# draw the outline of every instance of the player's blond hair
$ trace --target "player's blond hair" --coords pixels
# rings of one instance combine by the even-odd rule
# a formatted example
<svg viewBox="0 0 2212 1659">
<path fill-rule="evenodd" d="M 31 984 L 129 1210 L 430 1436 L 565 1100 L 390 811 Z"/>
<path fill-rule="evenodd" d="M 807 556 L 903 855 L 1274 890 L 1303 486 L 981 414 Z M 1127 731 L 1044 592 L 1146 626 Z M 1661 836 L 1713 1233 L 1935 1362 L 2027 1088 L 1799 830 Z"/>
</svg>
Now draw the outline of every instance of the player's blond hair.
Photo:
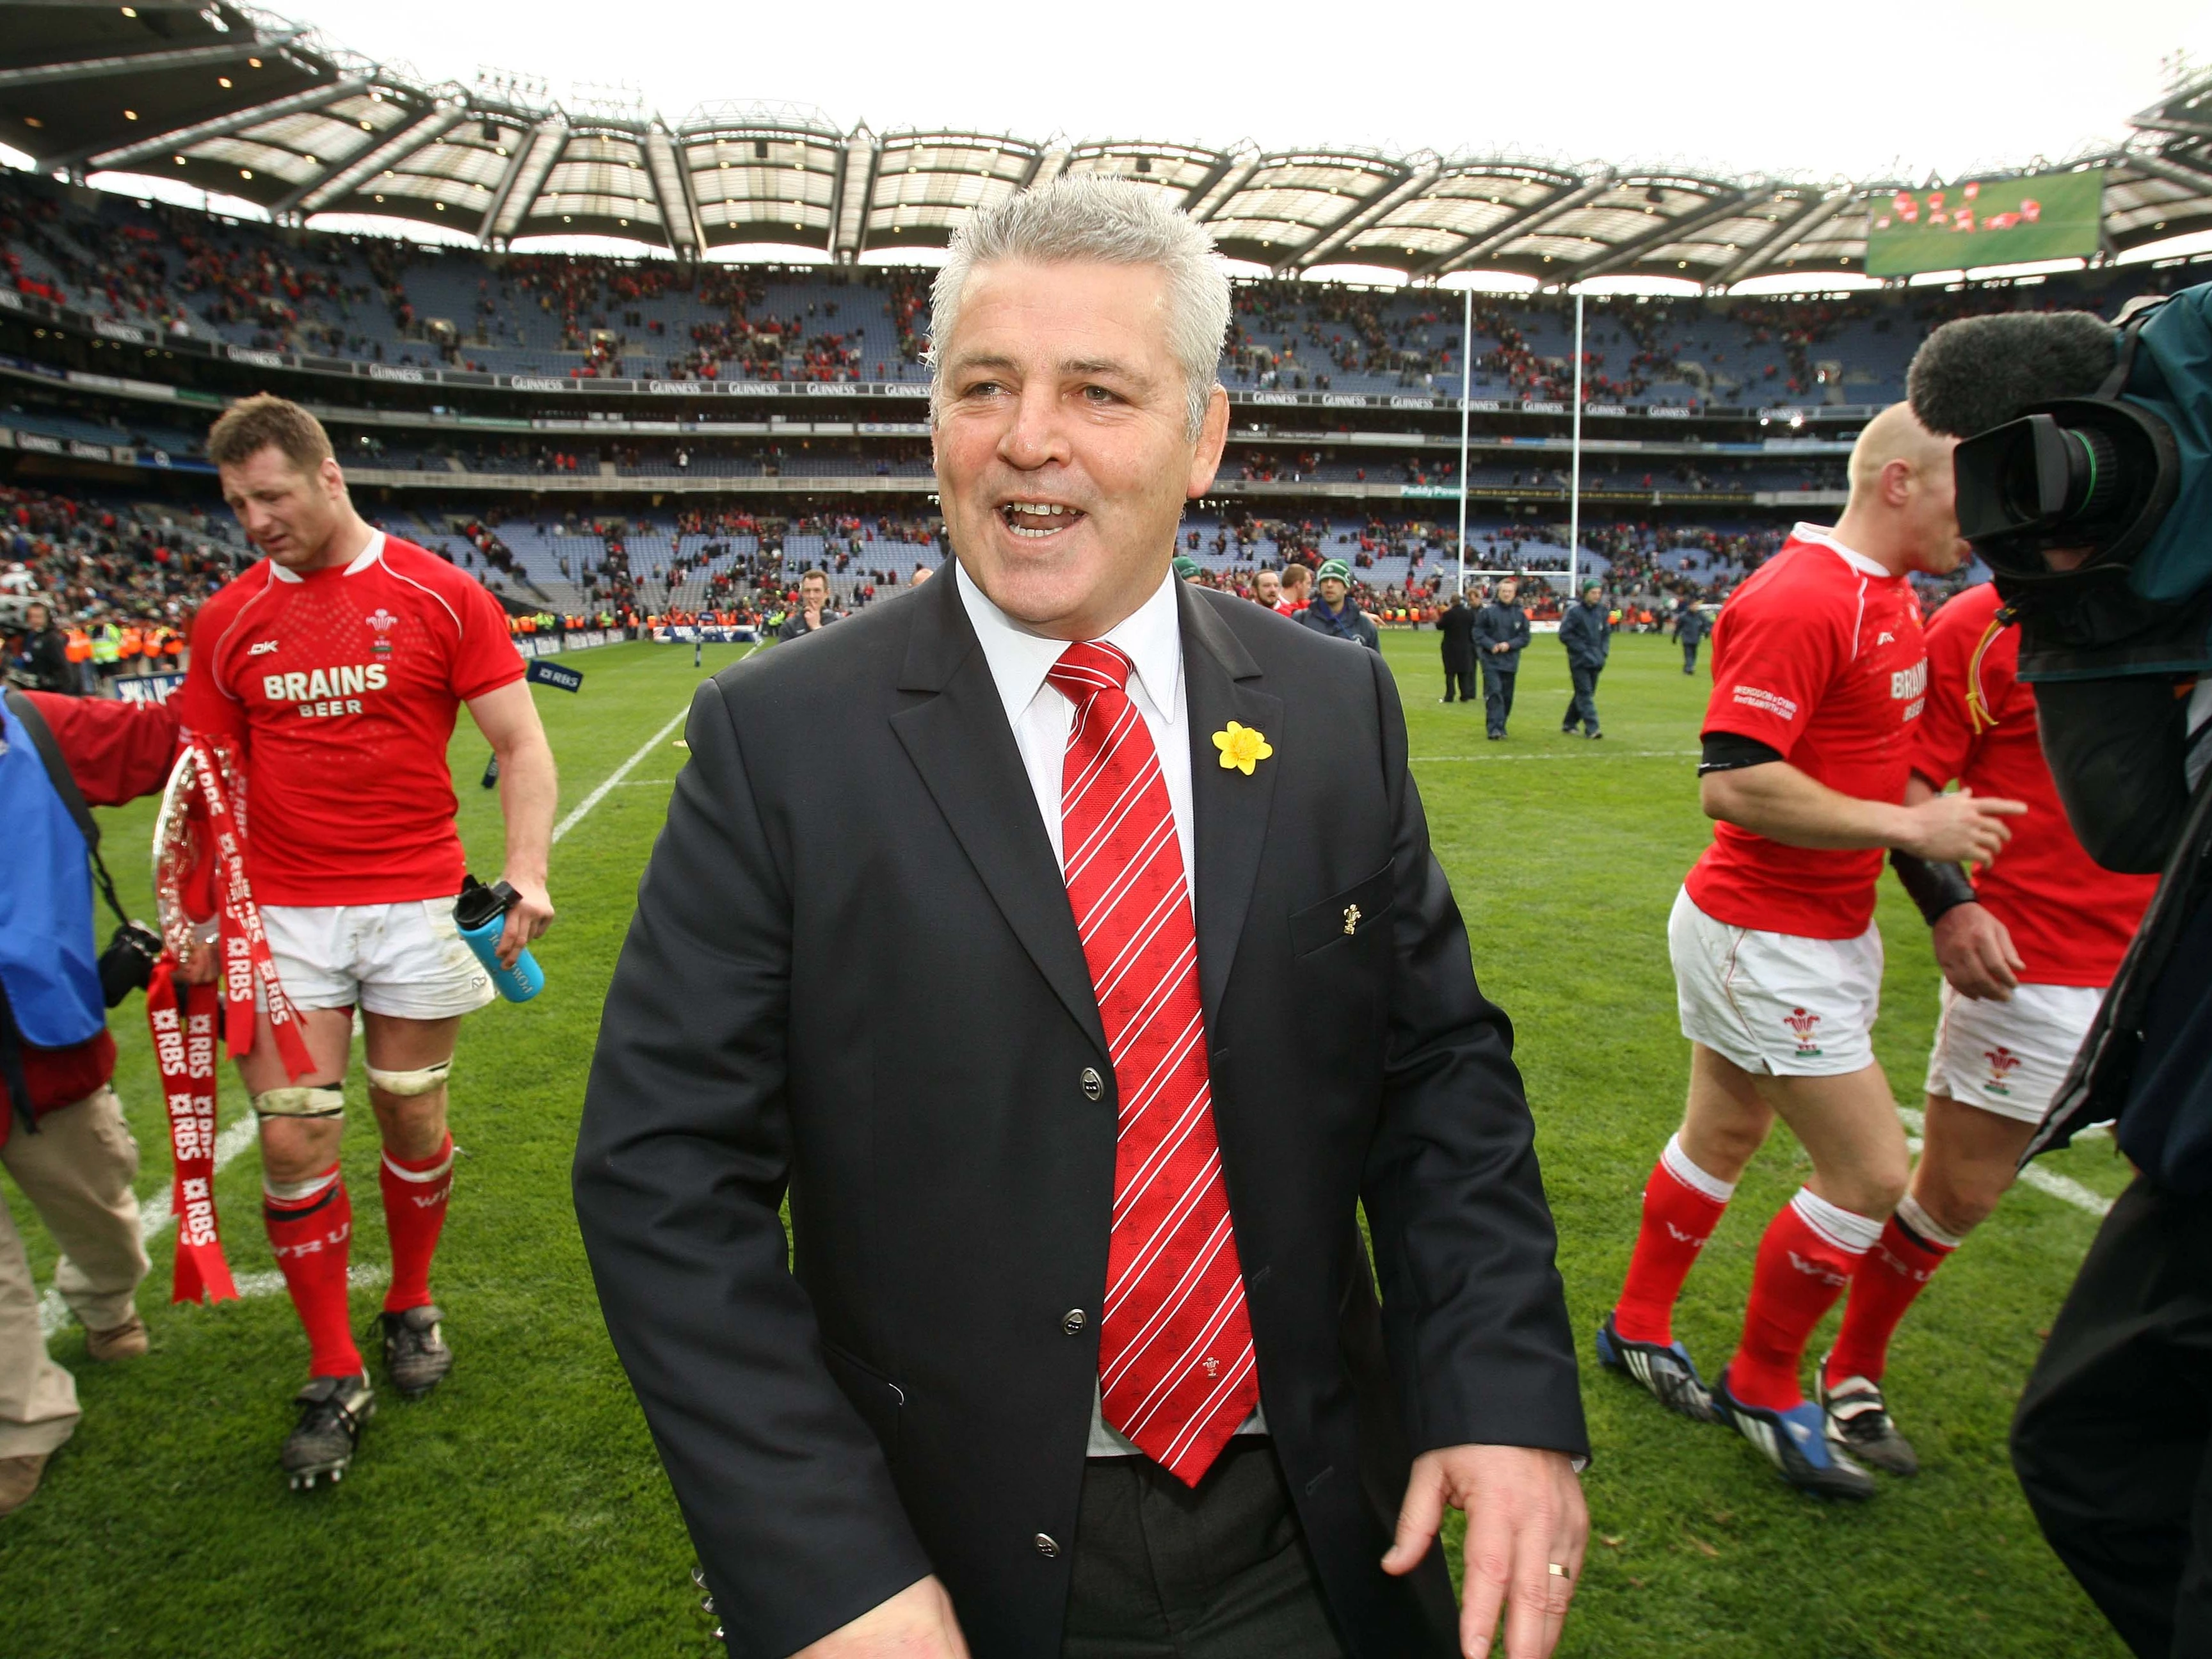
<svg viewBox="0 0 2212 1659">
<path fill-rule="evenodd" d="M 313 415 L 298 404 L 272 394 L 256 394 L 234 403 L 211 427 L 205 447 L 209 459 L 218 467 L 241 465 L 266 447 L 277 447 L 304 475 L 315 472 L 324 459 L 334 457 L 334 448 L 325 429 Z"/>
</svg>

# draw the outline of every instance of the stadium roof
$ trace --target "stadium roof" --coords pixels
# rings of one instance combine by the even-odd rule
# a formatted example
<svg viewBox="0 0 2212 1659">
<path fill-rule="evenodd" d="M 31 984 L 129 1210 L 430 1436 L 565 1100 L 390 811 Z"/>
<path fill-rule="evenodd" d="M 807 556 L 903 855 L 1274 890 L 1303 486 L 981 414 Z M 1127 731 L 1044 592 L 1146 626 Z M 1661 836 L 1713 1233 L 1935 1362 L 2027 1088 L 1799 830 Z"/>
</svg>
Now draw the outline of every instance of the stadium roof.
<svg viewBox="0 0 2212 1659">
<path fill-rule="evenodd" d="M 555 100 L 510 76 L 433 85 L 331 45 L 302 27 L 225 0 L 0 3 L 0 138 L 54 172 L 155 173 L 260 204 L 282 221 L 330 213 L 379 215 L 437 225 L 495 246 L 538 234 L 595 234 L 629 240 L 688 258 L 732 246 L 808 247 L 836 259 L 944 245 L 963 214 L 1065 172 L 1114 175 L 1152 185 L 1207 222 L 1224 253 L 1288 273 L 1325 264 L 1388 267 L 1422 279 L 1470 270 L 1512 273 L 1552 285 L 1613 275 L 1682 278 L 1717 289 L 1759 276 L 1863 270 L 1869 203 L 1918 181 L 1823 182 L 1625 166 L 1571 166 L 1516 155 L 1391 155 L 1350 149 L 1225 149 L 1152 140 L 1076 142 L 940 131 L 844 131 L 803 106 L 716 103 L 671 123 L 631 98 Z M 2109 253 L 2212 226 L 2212 73 L 2193 78 L 2133 119 L 2127 143 L 2060 164 L 2106 169 L 2104 231 Z"/>
</svg>

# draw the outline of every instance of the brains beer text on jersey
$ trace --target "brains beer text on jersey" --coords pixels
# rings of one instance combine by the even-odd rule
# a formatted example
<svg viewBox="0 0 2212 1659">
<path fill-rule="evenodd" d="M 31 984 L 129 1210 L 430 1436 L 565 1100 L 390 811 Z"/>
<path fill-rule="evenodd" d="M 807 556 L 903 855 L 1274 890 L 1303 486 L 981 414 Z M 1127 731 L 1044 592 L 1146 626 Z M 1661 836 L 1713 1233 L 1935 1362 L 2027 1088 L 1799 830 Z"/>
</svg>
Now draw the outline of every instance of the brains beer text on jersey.
<svg viewBox="0 0 2212 1659">
<path fill-rule="evenodd" d="M 317 718 L 363 712 L 360 698 L 367 692 L 383 690 L 388 683 L 388 670 L 382 662 L 366 665 L 343 665 L 325 668 L 262 676 L 263 693 L 269 702 L 295 703 L 301 717 Z"/>
</svg>

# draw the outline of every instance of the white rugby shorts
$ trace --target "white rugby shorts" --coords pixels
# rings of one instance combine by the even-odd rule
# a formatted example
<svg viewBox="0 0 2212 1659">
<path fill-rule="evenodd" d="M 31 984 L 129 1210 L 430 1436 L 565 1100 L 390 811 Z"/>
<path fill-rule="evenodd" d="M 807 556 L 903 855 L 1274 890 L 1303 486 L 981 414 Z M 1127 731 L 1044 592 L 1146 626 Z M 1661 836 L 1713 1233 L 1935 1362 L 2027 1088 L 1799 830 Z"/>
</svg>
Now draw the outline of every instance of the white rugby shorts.
<svg viewBox="0 0 2212 1659">
<path fill-rule="evenodd" d="M 1884 958 L 1880 933 L 1873 924 L 1854 939 L 1830 940 L 1738 927 L 1719 921 L 1700 910 L 1685 890 L 1680 892 L 1669 919 L 1668 936 L 1682 1033 L 1748 1072 L 1780 1076 L 1827 1076 L 1852 1073 L 1874 1063 L 1869 1034 L 1878 1012 Z"/>
<path fill-rule="evenodd" d="M 375 904 L 314 907 L 261 906 L 260 915 L 280 981 L 295 1006 L 303 1011 L 352 1006 L 392 1017 L 428 1020 L 460 1016 L 481 1008 L 495 996 L 490 977 L 459 935 L 453 917 L 454 899 L 441 898 Z"/>
<path fill-rule="evenodd" d="M 2009 1001 L 1981 1000 L 1962 996 L 1947 981 L 1942 987 L 1941 1012 L 1929 1059 L 1925 1090 L 1995 1114 L 2031 1122 L 2040 1121 L 2088 1030 L 2105 994 L 2100 988 L 2031 984 L 2017 985 Z"/>
</svg>

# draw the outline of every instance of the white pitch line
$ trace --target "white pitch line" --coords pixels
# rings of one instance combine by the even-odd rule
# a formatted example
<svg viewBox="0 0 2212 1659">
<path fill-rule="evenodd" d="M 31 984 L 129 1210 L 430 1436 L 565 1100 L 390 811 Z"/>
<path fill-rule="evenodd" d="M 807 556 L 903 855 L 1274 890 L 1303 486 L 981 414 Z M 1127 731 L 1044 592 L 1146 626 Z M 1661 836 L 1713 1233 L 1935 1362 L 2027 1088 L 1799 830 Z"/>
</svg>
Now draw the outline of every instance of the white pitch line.
<svg viewBox="0 0 2212 1659">
<path fill-rule="evenodd" d="M 614 788 L 683 722 L 689 712 L 688 704 L 634 752 L 618 769 L 586 796 L 554 829 L 550 840 L 556 844 Z M 742 661 L 758 647 L 757 644 L 750 647 L 738 660 Z"/>
<path fill-rule="evenodd" d="M 2080 1182 L 2032 1163 L 2019 1173 L 2020 1182 L 2100 1218 L 2109 1212 L 2112 1203 Z M 1899 1117 L 1911 1133 L 1908 1139 L 1908 1149 L 1916 1158 L 1923 1148 L 1920 1135 L 1924 1130 L 1924 1115 L 1920 1109 L 1901 1105 L 1897 1108 Z"/>
<path fill-rule="evenodd" d="M 1683 758 L 1699 755 L 1700 750 L 1589 750 L 1568 752 L 1551 752 L 1522 754 L 1500 753 L 1466 755 L 1430 755 L 1409 757 L 1410 763 L 1592 761 L 1627 758 Z"/>
</svg>

